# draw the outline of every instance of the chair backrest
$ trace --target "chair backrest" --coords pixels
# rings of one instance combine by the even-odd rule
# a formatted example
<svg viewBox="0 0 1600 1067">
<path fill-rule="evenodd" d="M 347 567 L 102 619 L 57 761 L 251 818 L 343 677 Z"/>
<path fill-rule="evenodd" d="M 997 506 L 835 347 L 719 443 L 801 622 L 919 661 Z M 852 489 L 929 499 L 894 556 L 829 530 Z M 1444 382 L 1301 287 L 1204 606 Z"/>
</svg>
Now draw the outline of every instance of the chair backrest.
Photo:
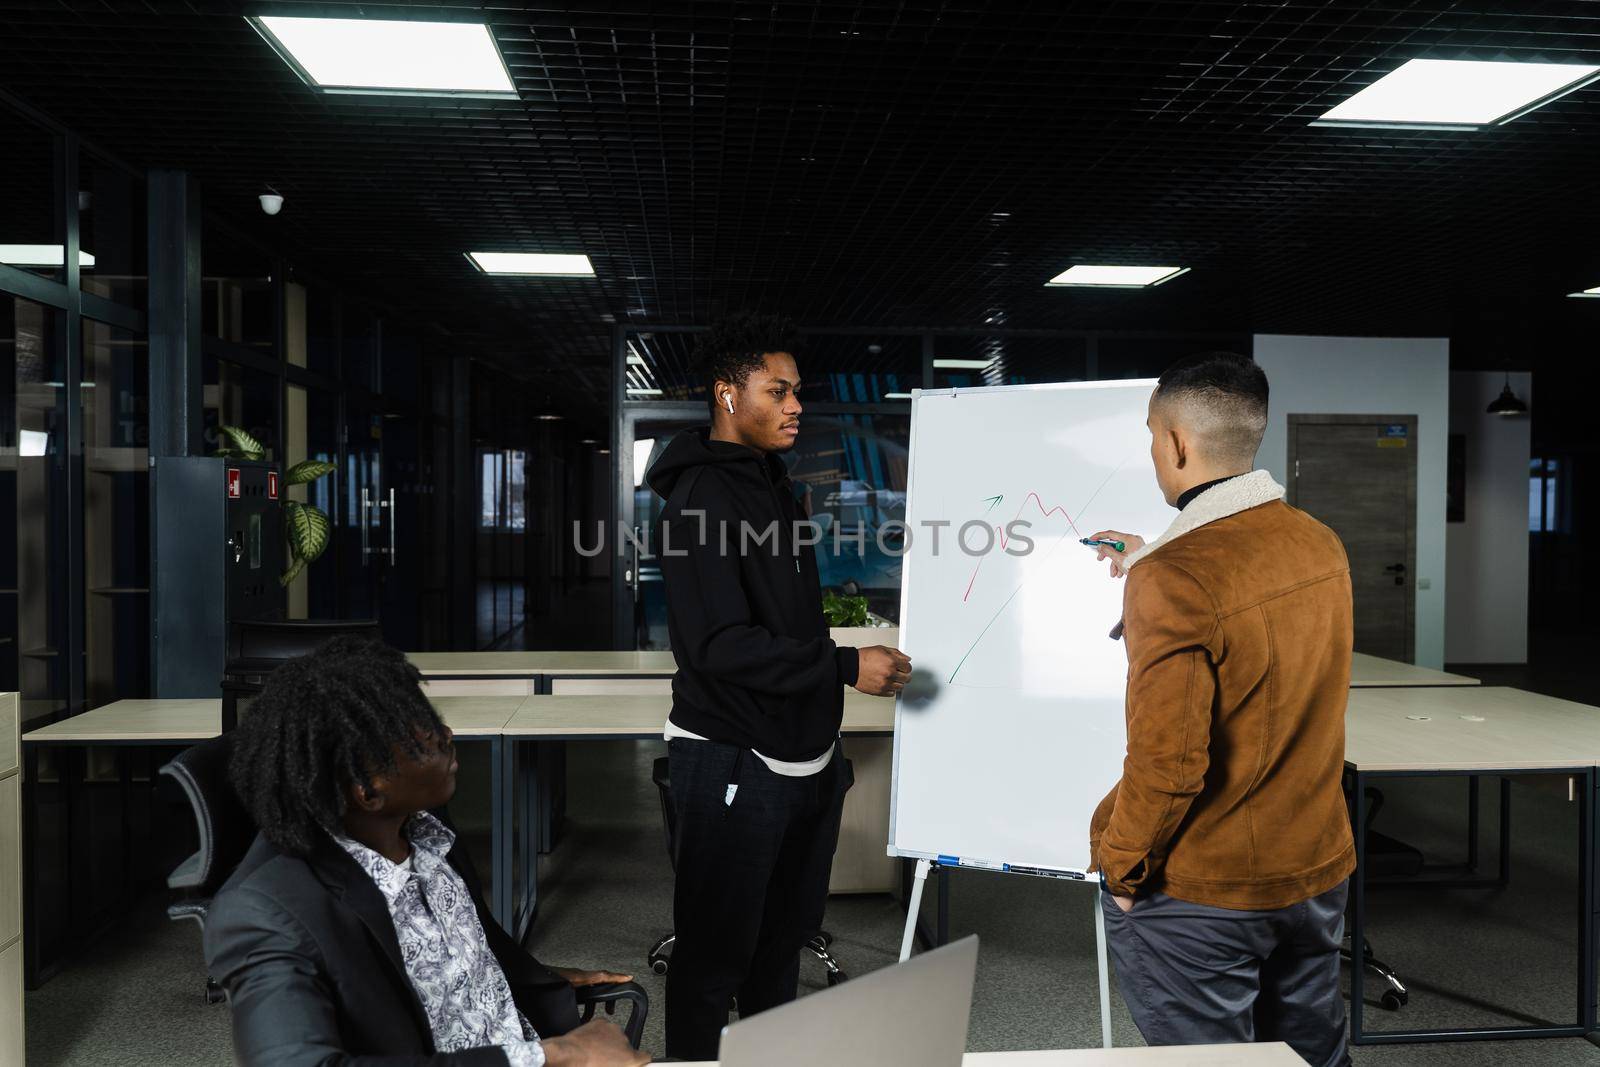
<svg viewBox="0 0 1600 1067">
<path fill-rule="evenodd" d="M 190 802 L 195 817 L 199 841 L 193 882 L 185 887 L 208 897 L 218 890 L 242 860 L 255 838 L 257 829 L 229 780 L 228 765 L 232 742 L 231 735 L 224 734 L 190 747 L 159 769 L 159 773 L 176 780 Z"/>
<path fill-rule="evenodd" d="M 347 635 L 363 636 L 373 640 L 381 640 L 381 631 L 377 620 L 247 620 L 230 623 L 226 672 L 233 676 L 269 672 L 281 663 L 313 651 L 332 638 Z"/>
<path fill-rule="evenodd" d="M 237 727 L 239 698 L 260 693 L 269 674 L 283 663 L 309 653 L 337 636 L 353 635 L 381 641 L 380 623 L 374 620 L 242 620 L 230 623 L 225 673 L 221 684 L 222 698 L 221 729 L 225 734 Z"/>
</svg>

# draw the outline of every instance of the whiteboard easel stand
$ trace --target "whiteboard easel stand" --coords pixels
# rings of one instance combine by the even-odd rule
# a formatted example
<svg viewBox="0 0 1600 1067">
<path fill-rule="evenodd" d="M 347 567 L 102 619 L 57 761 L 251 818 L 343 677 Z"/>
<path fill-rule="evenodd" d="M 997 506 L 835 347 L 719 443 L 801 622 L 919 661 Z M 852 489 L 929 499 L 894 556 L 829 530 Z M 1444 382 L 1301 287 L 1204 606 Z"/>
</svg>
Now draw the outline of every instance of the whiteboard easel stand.
<svg viewBox="0 0 1600 1067">
<path fill-rule="evenodd" d="M 1085 881 L 1096 890 L 1094 904 L 1098 982 L 1102 1043 L 1103 1048 L 1113 1048 L 1111 1025 L 1107 949 L 1104 915 L 1099 898 L 1098 883 Z M 910 958 L 916 935 L 922 898 L 930 871 L 935 865 L 932 861 L 919 858 L 916 863 L 899 958 L 902 963 Z"/>
</svg>

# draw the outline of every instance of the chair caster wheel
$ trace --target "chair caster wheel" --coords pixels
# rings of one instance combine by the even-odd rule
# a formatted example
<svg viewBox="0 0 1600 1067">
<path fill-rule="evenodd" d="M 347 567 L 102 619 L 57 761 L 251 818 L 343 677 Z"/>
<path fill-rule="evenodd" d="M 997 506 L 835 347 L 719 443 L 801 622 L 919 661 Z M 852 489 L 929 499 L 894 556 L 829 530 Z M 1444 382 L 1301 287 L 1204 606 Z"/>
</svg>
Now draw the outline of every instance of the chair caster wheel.
<svg viewBox="0 0 1600 1067">
<path fill-rule="evenodd" d="M 835 970 L 829 970 L 826 977 L 828 987 L 832 987 L 848 980 L 848 977 L 843 971 Z"/>
<path fill-rule="evenodd" d="M 216 1004 L 223 1003 L 226 998 L 225 992 L 215 981 L 208 979 L 205 988 L 205 999 L 208 1004 Z"/>
<path fill-rule="evenodd" d="M 1380 999 L 1380 1003 L 1383 1008 L 1390 1011 L 1397 1011 L 1407 1003 L 1409 998 L 1407 994 L 1397 992 L 1393 990 L 1388 990 L 1383 993 Z"/>
<path fill-rule="evenodd" d="M 669 957 L 662 955 L 652 955 L 648 960 L 651 971 L 657 975 L 664 975 L 668 973 L 669 967 Z"/>
<path fill-rule="evenodd" d="M 819 931 L 809 939 L 810 943 L 824 950 L 830 949 L 834 939 L 832 934 L 826 931 Z"/>
</svg>

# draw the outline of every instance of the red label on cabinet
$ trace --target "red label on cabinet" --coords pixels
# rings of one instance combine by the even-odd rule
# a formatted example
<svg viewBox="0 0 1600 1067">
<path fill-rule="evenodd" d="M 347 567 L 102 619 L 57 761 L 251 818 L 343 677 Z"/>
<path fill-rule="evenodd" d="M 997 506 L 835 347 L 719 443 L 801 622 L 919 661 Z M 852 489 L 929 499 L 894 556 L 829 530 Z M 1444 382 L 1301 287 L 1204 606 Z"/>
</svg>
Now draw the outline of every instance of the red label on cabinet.
<svg viewBox="0 0 1600 1067">
<path fill-rule="evenodd" d="M 227 468 L 227 492 L 230 499 L 241 499 L 241 471 L 237 468 Z"/>
<path fill-rule="evenodd" d="M 278 473 L 275 471 L 269 471 L 267 475 L 267 492 L 268 498 L 274 500 L 278 499 Z"/>
</svg>

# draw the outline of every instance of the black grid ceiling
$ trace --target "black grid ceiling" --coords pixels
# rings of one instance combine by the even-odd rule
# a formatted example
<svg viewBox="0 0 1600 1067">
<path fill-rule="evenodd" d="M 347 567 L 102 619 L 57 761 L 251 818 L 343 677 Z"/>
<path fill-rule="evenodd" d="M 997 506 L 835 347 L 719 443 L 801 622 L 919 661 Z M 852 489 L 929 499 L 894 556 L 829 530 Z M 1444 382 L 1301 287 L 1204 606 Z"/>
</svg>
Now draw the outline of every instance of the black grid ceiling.
<svg viewBox="0 0 1600 1067">
<path fill-rule="evenodd" d="M 1581 315 L 1562 294 L 1600 282 L 1595 176 L 1600 173 L 1600 88 L 1584 89 L 1507 126 L 1478 133 L 1312 129 L 1310 119 L 1412 56 L 1600 62 L 1600 2 L 1288 2 L 906 3 L 402 4 L 0 0 L 0 84 L 137 165 L 189 167 L 202 180 L 206 202 L 326 272 L 439 321 L 458 339 L 538 382 L 558 383 L 571 365 L 606 366 L 609 323 L 699 323 L 732 306 L 785 310 L 806 324 L 1448 335 L 1487 348 L 1549 317 Z M 241 18 L 264 13 L 487 20 L 519 89 L 517 101 L 317 95 L 303 84 Z M 1042 282 L 1075 261 L 1190 265 L 1190 274 L 1149 292 L 1045 290 Z M 587 252 L 596 280 L 489 279 L 460 255 L 470 249 Z M 288 197 L 283 215 L 265 220 L 254 201 L 268 183 Z"/>
</svg>

